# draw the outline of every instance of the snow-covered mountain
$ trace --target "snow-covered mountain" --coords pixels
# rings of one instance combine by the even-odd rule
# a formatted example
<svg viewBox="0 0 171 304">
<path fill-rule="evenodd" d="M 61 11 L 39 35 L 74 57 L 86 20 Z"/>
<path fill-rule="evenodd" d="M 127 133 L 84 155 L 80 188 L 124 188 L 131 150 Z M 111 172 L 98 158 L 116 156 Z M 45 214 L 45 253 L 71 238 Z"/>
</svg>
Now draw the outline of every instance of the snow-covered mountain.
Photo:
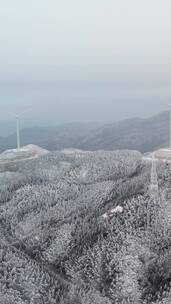
<svg viewBox="0 0 171 304">
<path fill-rule="evenodd" d="M 6 172 L 0 173 L 0 297 L 1 303 L 17 303 L 27 304 L 31 303 L 88 304 L 106 304 L 121 303 L 140 304 L 169 303 L 170 295 L 171 273 L 170 269 L 171 220 L 170 185 L 171 177 L 170 173 L 171 167 L 164 162 L 157 162 L 157 168 L 159 187 L 159 196 L 157 200 L 153 200 L 149 191 L 150 181 L 151 162 L 144 161 L 142 153 L 135 151 L 99 151 L 93 152 L 71 149 L 58 152 L 45 153 L 43 156 L 19 162 L 15 172 Z M 6 152 L 4 156 L 11 157 L 11 152 Z"/>
</svg>

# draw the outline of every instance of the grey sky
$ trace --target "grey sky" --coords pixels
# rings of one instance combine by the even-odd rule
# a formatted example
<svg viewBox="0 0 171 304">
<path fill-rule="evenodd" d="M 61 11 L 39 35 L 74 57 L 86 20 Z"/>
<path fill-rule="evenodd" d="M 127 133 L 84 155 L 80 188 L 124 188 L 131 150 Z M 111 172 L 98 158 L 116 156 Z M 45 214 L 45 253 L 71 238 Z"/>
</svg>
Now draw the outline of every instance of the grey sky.
<svg viewBox="0 0 171 304">
<path fill-rule="evenodd" d="M 170 0 L 74 0 L 28 0 L 0 0 L 0 102 L 1 110 L 0 119 L 6 119 L 4 114 L 9 107 L 14 111 L 31 105 L 34 109 L 33 120 L 41 120 L 54 122 L 90 120 L 113 120 L 128 117 L 150 115 L 166 108 L 171 99 L 171 91 L 170 87 L 171 77 L 171 20 L 170 16 L 171 6 Z"/>
</svg>

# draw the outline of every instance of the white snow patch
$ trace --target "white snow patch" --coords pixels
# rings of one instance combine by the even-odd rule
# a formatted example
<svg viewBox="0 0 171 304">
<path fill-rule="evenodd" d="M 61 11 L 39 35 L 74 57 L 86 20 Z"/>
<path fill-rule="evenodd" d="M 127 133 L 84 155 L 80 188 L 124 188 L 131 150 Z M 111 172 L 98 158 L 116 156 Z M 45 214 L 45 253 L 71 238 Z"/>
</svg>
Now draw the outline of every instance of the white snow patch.
<svg viewBox="0 0 171 304">
<path fill-rule="evenodd" d="M 65 149 L 61 150 L 61 152 L 68 156 L 76 156 L 80 157 L 85 155 L 86 154 L 91 153 L 91 151 L 86 151 L 78 149 L 72 148 L 67 148 L 69 149 Z"/>
<path fill-rule="evenodd" d="M 20 161 L 20 160 L 36 158 L 46 154 L 50 152 L 49 151 L 35 145 L 31 144 L 26 146 L 21 147 L 21 149 L 11 149 L 7 150 L 0 154 L 0 164 L 8 163 L 9 161 L 12 162 Z"/>
<path fill-rule="evenodd" d="M 105 219 L 109 218 L 108 217 L 107 213 L 106 213 L 101 216 Z"/>
<path fill-rule="evenodd" d="M 123 211 L 123 207 L 118 205 L 116 208 L 112 209 L 111 209 L 110 213 L 112 214 L 117 213 L 122 213 Z"/>
<path fill-rule="evenodd" d="M 88 169 L 84 168 L 82 168 L 80 172 L 80 177 L 82 178 L 86 178 L 86 177 L 88 173 Z"/>
<path fill-rule="evenodd" d="M 152 153 L 146 153 L 143 158 L 144 160 L 148 161 L 152 161 L 153 156 L 156 160 L 166 162 L 171 162 L 171 148 L 164 148 L 162 149 L 157 150 Z"/>
<path fill-rule="evenodd" d="M 103 214 L 102 217 L 105 219 L 112 217 L 113 215 L 119 213 L 123 213 L 124 210 L 123 207 L 118 205 L 118 206 L 110 210 L 110 211 Z"/>
</svg>

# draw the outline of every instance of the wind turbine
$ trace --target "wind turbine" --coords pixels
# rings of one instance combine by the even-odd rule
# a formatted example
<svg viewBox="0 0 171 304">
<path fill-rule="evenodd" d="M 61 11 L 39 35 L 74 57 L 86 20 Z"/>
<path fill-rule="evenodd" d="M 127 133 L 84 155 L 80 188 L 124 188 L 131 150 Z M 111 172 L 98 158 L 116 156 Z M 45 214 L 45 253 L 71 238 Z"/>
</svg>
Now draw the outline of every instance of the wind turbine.
<svg viewBox="0 0 171 304">
<path fill-rule="evenodd" d="M 8 113 L 16 119 L 16 126 L 17 142 L 17 150 L 19 151 L 21 147 L 20 142 L 21 144 L 20 137 L 20 117 L 27 113 L 31 111 L 33 109 L 30 109 L 32 108 L 28 109 L 22 112 L 17 114 L 12 113 Z"/>
</svg>

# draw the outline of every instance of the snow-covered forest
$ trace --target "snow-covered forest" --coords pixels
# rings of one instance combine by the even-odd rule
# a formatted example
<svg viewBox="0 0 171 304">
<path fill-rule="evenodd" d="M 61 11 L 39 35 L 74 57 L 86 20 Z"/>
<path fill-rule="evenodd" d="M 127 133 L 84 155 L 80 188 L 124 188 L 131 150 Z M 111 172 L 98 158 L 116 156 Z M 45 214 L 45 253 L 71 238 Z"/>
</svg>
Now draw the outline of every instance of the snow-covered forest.
<svg viewBox="0 0 171 304">
<path fill-rule="evenodd" d="M 65 152 L 51 152 L 39 158 L 17 163 L 13 171 L 0 172 L 0 304 L 56 304 L 130 304 L 167 304 L 171 303 L 171 211 L 170 164 L 158 162 L 157 169 L 159 184 L 159 197 L 152 196 L 149 190 L 150 180 L 151 162 L 145 162 L 140 153 L 135 151 L 95 152 L 88 152 L 74 151 L 69 153 Z"/>
</svg>

